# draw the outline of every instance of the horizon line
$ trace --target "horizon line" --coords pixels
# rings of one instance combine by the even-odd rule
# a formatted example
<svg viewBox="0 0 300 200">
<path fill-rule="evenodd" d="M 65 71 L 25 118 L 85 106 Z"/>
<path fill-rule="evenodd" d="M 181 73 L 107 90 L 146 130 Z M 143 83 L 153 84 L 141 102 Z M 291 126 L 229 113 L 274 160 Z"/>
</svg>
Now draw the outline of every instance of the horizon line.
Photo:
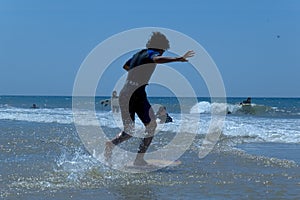
<svg viewBox="0 0 300 200">
<path fill-rule="evenodd" d="M 30 94 L 2 94 L 0 97 L 38 97 L 73 97 L 73 95 L 50 95 L 52 94 L 46 95 L 42 94 L 38 95 Z M 253 96 L 249 95 L 251 96 L 226 96 L 226 98 L 245 98 L 249 97 L 254 98 L 300 98 L 300 96 Z M 181 97 L 171 96 L 158 96 L 148 95 L 148 98 L 166 97 L 167 98 L 192 98 L 194 97 L 179 96 Z M 111 95 L 103 95 L 87 96 L 81 95 L 83 96 L 75 96 L 78 97 L 111 97 Z M 198 96 L 195 98 L 223 98 L 225 97 L 220 97 L 202 96 Z"/>
</svg>

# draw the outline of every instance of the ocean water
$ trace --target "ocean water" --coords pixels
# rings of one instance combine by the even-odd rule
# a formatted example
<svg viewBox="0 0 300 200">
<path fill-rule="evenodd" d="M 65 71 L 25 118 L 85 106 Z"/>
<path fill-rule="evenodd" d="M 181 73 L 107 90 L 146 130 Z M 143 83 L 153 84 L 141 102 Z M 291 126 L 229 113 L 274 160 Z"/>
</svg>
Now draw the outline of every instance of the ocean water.
<svg viewBox="0 0 300 200">
<path fill-rule="evenodd" d="M 177 134 L 179 124 L 184 123 L 190 127 L 183 131 L 187 134 L 197 134 L 192 143 L 180 158 L 182 164 L 174 167 L 167 167 L 147 173 L 132 173 L 115 170 L 104 164 L 87 150 L 80 138 L 74 124 L 72 108 L 72 97 L 22 96 L 0 96 L 0 199 L 176 199 L 300 199 L 300 98 L 252 98 L 253 103 L 250 107 L 238 105 L 245 98 L 228 98 L 226 105 L 218 103 L 212 103 L 210 98 L 198 98 L 196 103 L 190 103 L 189 99 L 185 99 L 185 104 L 180 106 L 177 98 L 157 97 L 151 97 L 150 101 L 154 105 L 158 104 L 166 106 L 168 111 L 174 122 L 166 124 L 159 124 L 157 133 L 149 150 L 152 151 L 165 145 Z M 95 97 L 95 106 L 97 123 L 84 118 L 80 122 L 82 126 L 93 126 L 100 125 L 108 137 L 112 138 L 120 131 L 120 127 L 115 123 L 116 118 L 108 106 L 100 103 L 109 97 Z M 198 154 L 208 129 L 211 118 L 211 113 L 217 113 L 225 108 L 228 113 L 217 143 L 212 151 L 203 158 L 199 158 Z M 135 151 L 139 143 L 139 138 L 134 138 L 119 146 Z M 182 115 L 187 116 L 200 113 L 199 125 L 183 121 Z M 189 133 L 195 125 L 198 129 L 196 133 Z M 36 104 L 39 109 L 31 109 L 32 104 Z M 137 119 L 137 125 L 142 123 Z M 116 153 L 112 155 L 117 157 Z"/>
</svg>

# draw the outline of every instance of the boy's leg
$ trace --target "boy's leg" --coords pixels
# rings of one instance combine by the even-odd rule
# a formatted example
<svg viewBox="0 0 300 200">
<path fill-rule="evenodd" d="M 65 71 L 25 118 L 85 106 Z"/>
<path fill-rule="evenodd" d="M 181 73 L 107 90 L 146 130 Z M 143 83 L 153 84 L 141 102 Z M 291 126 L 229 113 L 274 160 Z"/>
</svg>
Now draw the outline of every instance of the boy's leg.
<svg viewBox="0 0 300 200">
<path fill-rule="evenodd" d="M 117 135 L 117 137 L 110 141 L 106 142 L 105 151 L 104 155 L 107 162 L 108 161 L 109 161 L 111 157 L 113 148 L 114 148 L 114 146 L 119 144 L 127 140 L 132 137 L 132 136 L 128 134 L 123 131 Z"/>
<path fill-rule="evenodd" d="M 105 151 L 104 155 L 106 159 L 106 161 L 109 161 L 111 157 L 114 146 L 119 144 L 127 140 L 133 136 L 130 134 L 134 129 L 134 120 L 135 113 L 131 105 L 130 107 L 131 102 L 128 98 L 127 95 L 121 95 L 124 93 L 120 93 L 119 104 L 120 104 L 122 121 L 123 122 L 124 130 L 116 136 L 113 140 L 106 142 Z"/>
<path fill-rule="evenodd" d="M 146 110 L 147 112 L 140 113 L 140 112 L 137 113 L 140 119 L 141 119 L 145 126 L 146 130 L 145 129 L 146 135 L 142 140 L 141 144 L 140 144 L 137 156 L 134 162 L 135 165 L 146 165 L 147 163 L 144 159 L 144 155 L 146 152 L 152 141 L 157 125 L 156 121 L 155 114 L 149 102 L 146 100 L 144 104 L 144 111 Z"/>
<path fill-rule="evenodd" d="M 134 162 L 134 165 L 147 165 L 147 163 L 144 159 L 144 156 L 146 152 L 152 141 L 153 137 L 154 136 L 149 136 L 151 137 L 147 137 L 143 138 L 143 139 L 140 145 L 138 153 Z"/>
</svg>

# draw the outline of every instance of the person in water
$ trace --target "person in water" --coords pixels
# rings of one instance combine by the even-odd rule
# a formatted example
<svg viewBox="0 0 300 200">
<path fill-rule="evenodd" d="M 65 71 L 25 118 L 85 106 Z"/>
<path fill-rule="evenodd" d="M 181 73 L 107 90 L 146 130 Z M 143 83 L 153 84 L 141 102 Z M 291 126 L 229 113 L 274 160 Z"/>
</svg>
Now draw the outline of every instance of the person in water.
<svg viewBox="0 0 300 200">
<path fill-rule="evenodd" d="M 251 97 L 248 97 L 248 98 L 240 103 L 240 105 L 249 104 L 251 104 Z"/>
<path fill-rule="evenodd" d="M 112 94 L 111 101 L 111 108 L 113 113 L 118 113 L 119 111 L 119 97 L 117 95 L 117 91 L 114 90 Z"/>
<path fill-rule="evenodd" d="M 136 53 L 124 64 L 123 68 L 128 72 L 126 80 L 122 89 L 119 94 L 119 101 L 122 120 L 124 128 L 114 139 L 106 142 L 104 155 L 107 162 L 110 162 L 111 157 L 114 146 L 119 144 L 131 138 L 134 130 L 135 113 L 144 124 L 146 136 L 143 138 L 139 147 L 137 155 L 133 164 L 136 165 L 147 165 L 147 163 L 144 159 L 144 155 L 152 141 L 157 124 L 156 123 L 156 116 L 147 98 L 147 95 L 145 89 L 155 69 L 157 64 L 175 62 L 188 62 L 188 58 L 194 56 L 194 51 L 187 51 L 183 56 L 175 57 L 166 57 L 161 55 L 169 48 L 169 41 L 165 35 L 159 32 L 153 32 L 151 37 L 148 41 L 145 48 Z"/>
<path fill-rule="evenodd" d="M 160 121 L 160 123 L 168 123 L 173 121 L 173 120 L 169 115 L 167 112 L 166 108 L 165 106 L 161 106 L 158 111 L 157 110 L 156 116 Z"/>
<path fill-rule="evenodd" d="M 36 109 L 39 107 L 35 104 L 34 104 L 29 108 Z"/>
</svg>

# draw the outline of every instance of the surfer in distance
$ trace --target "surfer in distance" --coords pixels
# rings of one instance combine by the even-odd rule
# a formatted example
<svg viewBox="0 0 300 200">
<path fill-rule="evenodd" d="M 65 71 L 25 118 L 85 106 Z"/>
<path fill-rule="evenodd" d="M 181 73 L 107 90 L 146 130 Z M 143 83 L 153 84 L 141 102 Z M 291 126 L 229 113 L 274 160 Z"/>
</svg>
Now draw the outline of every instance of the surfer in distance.
<svg viewBox="0 0 300 200">
<path fill-rule="evenodd" d="M 251 105 L 251 97 L 248 97 L 248 98 L 240 103 L 240 105 Z"/>
</svg>

